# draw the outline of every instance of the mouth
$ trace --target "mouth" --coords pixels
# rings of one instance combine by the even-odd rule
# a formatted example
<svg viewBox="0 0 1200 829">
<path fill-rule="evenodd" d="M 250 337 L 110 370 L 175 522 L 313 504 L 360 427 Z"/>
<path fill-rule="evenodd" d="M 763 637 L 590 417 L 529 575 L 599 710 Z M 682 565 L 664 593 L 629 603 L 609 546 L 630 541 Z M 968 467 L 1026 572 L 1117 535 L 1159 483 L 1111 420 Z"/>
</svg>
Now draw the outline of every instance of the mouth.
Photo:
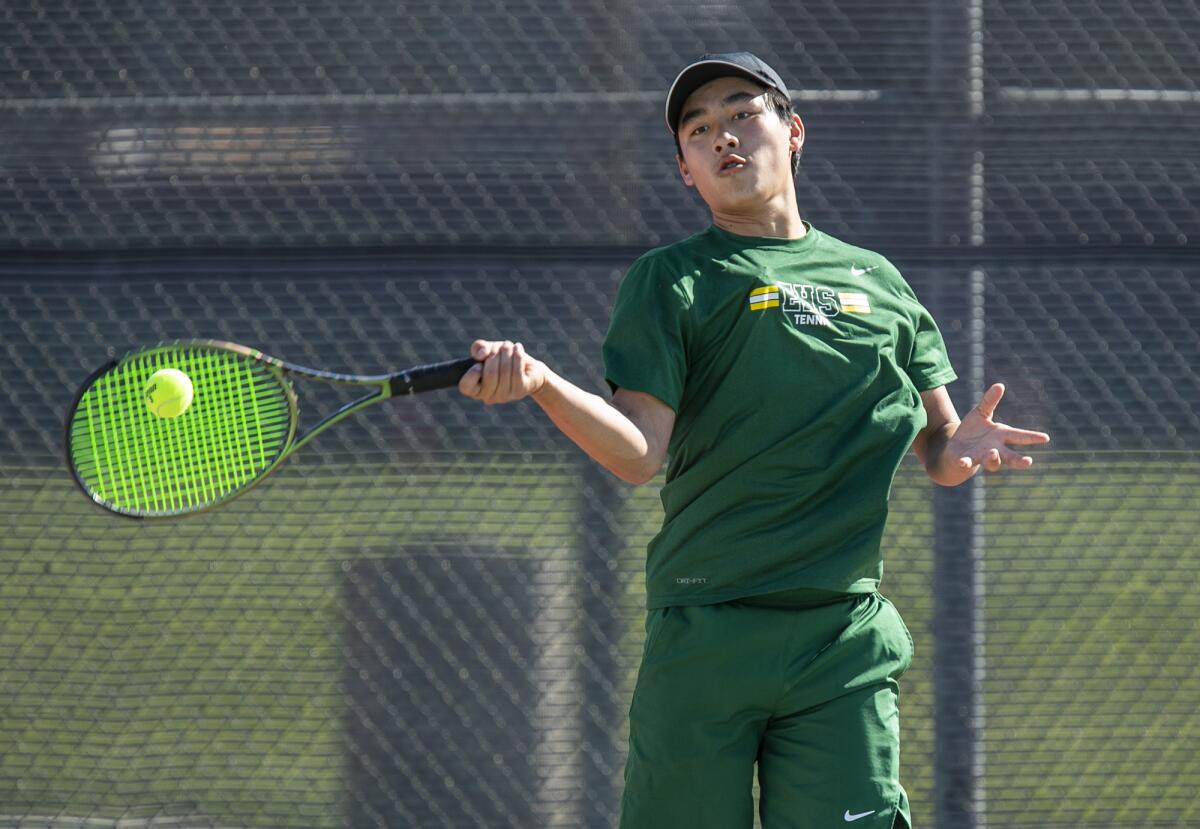
<svg viewBox="0 0 1200 829">
<path fill-rule="evenodd" d="M 718 167 L 718 174 L 724 174 L 742 169 L 749 163 L 746 159 L 737 155 L 727 155 L 720 163 Z"/>
</svg>

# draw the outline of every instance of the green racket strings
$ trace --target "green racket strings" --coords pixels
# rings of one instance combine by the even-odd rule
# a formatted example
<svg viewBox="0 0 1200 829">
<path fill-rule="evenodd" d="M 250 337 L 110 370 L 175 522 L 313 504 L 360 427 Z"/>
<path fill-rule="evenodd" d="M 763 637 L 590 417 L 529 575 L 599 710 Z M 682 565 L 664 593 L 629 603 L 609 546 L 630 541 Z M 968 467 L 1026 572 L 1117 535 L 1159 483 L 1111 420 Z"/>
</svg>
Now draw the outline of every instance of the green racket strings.
<svg viewBox="0 0 1200 829">
<path fill-rule="evenodd" d="M 69 449 L 79 480 L 94 498 L 119 511 L 135 515 L 166 515 L 198 510 L 229 497 L 270 468 L 286 447 L 293 417 L 287 393 L 278 377 L 259 363 L 230 352 L 194 348 L 164 348 L 129 357 L 98 378 L 82 395 L 70 426 Z M 193 385 L 193 403 L 181 415 L 170 418 L 156 416 L 145 403 L 145 389 L 150 376 L 162 368 L 176 368 L 187 374 Z"/>
</svg>

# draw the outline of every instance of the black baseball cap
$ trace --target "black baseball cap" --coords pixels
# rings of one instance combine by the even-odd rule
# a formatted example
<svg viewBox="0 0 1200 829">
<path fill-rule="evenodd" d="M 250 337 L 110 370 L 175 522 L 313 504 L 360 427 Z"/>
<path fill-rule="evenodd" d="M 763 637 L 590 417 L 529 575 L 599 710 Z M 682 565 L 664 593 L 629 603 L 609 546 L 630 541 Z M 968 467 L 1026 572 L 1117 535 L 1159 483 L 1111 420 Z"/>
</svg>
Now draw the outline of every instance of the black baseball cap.
<svg viewBox="0 0 1200 829">
<path fill-rule="evenodd" d="M 685 101 L 699 87 L 720 77 L 739 76 L 764 85 L 779 92 L 790 101 L 790 96 L 787 86 L 775 71 L 758 57 L 748 52 L 706 54 L 680 72 L 673 83 L 667 96 L 665 116 L 669 130 L 674 134 Z"/>
</svg>

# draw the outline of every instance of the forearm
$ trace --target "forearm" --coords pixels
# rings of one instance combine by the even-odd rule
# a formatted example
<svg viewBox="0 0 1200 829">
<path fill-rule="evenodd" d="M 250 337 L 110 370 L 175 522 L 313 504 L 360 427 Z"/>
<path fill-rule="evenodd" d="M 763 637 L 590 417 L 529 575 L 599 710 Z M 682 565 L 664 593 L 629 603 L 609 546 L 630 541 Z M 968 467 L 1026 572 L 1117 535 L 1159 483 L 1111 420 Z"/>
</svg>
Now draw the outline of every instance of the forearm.
<svg viewBox="0 0 1200 829">
<path fill-rule="evenodd" d="M 547 367 L 545 383 L 531 396 L 558 428 L 592 458 L 621 479 L 634 484 L 645 483 L 657 474 L 663 455 L 663 447 L 654 446 L 650 437 L 636 422 L 602 397 L 587 392 L 559 376 Z"/>
</svg>

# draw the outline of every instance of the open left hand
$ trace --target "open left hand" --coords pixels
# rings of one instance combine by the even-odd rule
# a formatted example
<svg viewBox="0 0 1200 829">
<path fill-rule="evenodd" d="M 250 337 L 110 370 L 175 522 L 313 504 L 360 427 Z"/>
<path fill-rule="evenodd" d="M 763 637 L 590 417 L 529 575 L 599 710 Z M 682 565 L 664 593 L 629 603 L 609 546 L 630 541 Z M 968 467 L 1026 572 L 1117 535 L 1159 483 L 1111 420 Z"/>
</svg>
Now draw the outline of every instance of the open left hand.
<svg viewBox="0 0 1200 829">
<path fill-rule="evenodd" d="M 1046 433 L 1015 428 L 992 420 L 995 410 L 1005 391 L 1004 384 L 996 383 L 989 387 L 978 405 L 965 416 L 943 449 L 943 457 L 967 478 L 980 467 L 989 472 L 996 472 L 1006 466 L 1016 469 L 1030 468 L 1034 458 L 1009 449 L 1011 445 L 1036 445 L 1048 443 L 1051 438 Z"/>
</svg>

